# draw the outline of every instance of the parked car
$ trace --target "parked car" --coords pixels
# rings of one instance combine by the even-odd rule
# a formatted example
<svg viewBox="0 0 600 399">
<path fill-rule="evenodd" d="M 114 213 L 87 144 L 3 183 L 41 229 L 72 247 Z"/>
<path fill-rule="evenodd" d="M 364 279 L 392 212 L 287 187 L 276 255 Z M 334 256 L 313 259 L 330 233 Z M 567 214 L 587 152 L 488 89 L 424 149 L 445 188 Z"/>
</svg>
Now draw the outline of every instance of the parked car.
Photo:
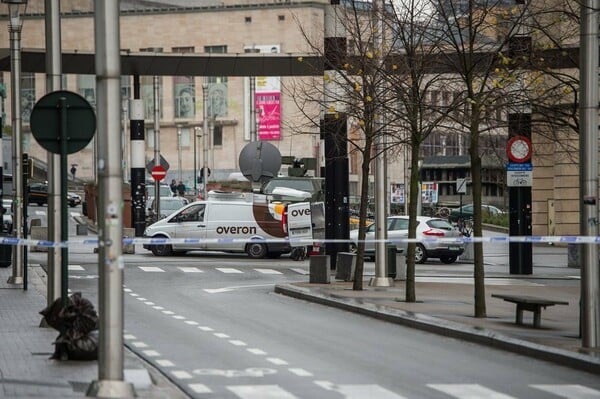
<svg viewBox="0 0 600 399">
<path fill-rule="evenodd" d="M 68 203 L 70 207 L 74 207 L 81 204 L 82 203 L 82 199 L 80 195 L 77 194 L 72 192 L 68 192 L 67 195 L 67 197 Z"/>
<path fill-rule="evenodd" d="M 429 258 L 439 258 L 441 262 L 448 264 L 454 263 L 460 255 L 464 252 L 465 247 L 463 242 L 449 243 L 430 239 L 432 238 L 456 238 L 461 237 L 461 233 L 453 226 L 444 219 L 420 216 L 417 219 L 417 224 L 416 236 L 419 241 L 416 246 L 415 259 L 417 263 L 423 263 Z M 408 239 L 408 234 L 409 216 L 391 216 L 387 218 L 388 240 Z M 367 227 L 365 242 L 365 257 L 375 257 L 375 222 Z M 351 247 L 351 251 L 356 252 L 358 244 L 358 229 L 350 231 Z M 397 251 L 406 253 L 408 244 L 407 242 L 396 242 Z"/>
<path fill-rule="evenodd" d="M 48 185 L 45 183 L 31 183 L 28 187 L 28 204 L 34 203 L 40 206 L 48 203 Z M 81 196 L 73 192 L 67 192 L 67 197 L 66 199 L 70 207 L 74 207 L 81 204 L 82 200 Z"/>
<path fill-rule="evenodd" d="M 154 210 L 155 205 L 154 203 L 154 199 L 149 203 L 148 210 L 148 217 L 153 220 L 157 220 L 162 219 L 170 215 L 189 203 L 187 199 L 183 197 L 160 197 L 160 217 L 155 219 Z"/>
<path fill-rule="evenodd" d="M 474 208 L 473 204 L 468 204 L 461 207 L 453 209 L 450 213 L 448 217 L 450 222 L 457 222 L 459 218 L 468 219 L 472 219 L 474 212 Z M 495 216 L 505 214 L 505 211 L 491 205 L 482 204 L 482 214 Z"/>
</svg>

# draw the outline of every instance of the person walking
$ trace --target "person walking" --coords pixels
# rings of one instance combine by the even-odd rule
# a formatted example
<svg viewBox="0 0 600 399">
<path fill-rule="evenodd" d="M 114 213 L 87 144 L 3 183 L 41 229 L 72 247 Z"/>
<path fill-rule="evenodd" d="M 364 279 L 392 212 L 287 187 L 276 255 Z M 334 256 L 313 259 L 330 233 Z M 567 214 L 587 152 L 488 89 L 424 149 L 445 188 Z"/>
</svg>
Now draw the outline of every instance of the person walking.
<svg viewBox="0 0 600 399">
<path fill-rule="evenodd" d="M 177 194 L 177 184 L 175 179 L 172 179 L 171 183 L 170 184 L 170 188 L 173 196 L 176 196 Z"/>
<path fill-rule="evenodd" d="M 180 179 L 179 183 L 176 188 L 177 192 L 179 196 L 184 196 L 186 189 L 186 188 L 183 182 Z"/>
</svg>

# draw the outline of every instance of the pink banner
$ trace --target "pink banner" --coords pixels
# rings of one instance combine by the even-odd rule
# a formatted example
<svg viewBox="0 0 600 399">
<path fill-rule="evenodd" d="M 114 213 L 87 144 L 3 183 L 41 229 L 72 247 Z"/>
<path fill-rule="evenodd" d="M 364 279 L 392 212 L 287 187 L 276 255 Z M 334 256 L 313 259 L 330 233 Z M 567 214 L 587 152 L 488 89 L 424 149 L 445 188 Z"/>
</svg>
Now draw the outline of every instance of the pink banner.
<svg viewBox="0 0 600 399">
<path fill-rule="evenodd" d="M 255 104 L 258 121 L 258 136 L 259 140 L 277 140 L 281 139 L 281 132 L 280 125 L 281 119 L 280 96 L 280 92 L 257 92 L 255 95 Z"/>
</svg>

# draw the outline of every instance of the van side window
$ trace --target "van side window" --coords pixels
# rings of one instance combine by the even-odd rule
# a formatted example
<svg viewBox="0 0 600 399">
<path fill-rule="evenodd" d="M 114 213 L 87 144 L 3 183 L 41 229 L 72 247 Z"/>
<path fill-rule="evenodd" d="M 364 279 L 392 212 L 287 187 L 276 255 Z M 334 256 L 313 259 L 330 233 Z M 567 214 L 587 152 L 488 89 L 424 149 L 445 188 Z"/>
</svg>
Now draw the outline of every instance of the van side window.
<svg viewBox="0 0 600 399">
<path fill-rule="evenodd" d="M 198 205 L 187 208 L 181 212 L 180 216 L 180 220 L 186 222 L 192 221 L 193 222 L 200 222 L 204 221 L 205 204 L 198 204 Z"/>
</svg>

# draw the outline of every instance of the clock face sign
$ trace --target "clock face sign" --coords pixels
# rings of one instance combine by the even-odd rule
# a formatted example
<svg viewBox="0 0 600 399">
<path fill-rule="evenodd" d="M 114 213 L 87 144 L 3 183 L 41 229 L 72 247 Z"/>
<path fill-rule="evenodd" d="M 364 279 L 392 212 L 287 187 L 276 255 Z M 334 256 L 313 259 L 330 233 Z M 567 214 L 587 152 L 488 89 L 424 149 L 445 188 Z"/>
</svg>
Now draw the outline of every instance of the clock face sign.
<svg viewBox="0 0 600 399">
<path fill-rule="evenodd" d="M 531 158 L 532 152 L 532 143 L 527 137 L 523 136 L 515 136 L 510 138 L 507 144 L 507 149 L 506 149 L 508 158 L 513 162 L 522 163 L 527 161 Z"/>
</svg>

